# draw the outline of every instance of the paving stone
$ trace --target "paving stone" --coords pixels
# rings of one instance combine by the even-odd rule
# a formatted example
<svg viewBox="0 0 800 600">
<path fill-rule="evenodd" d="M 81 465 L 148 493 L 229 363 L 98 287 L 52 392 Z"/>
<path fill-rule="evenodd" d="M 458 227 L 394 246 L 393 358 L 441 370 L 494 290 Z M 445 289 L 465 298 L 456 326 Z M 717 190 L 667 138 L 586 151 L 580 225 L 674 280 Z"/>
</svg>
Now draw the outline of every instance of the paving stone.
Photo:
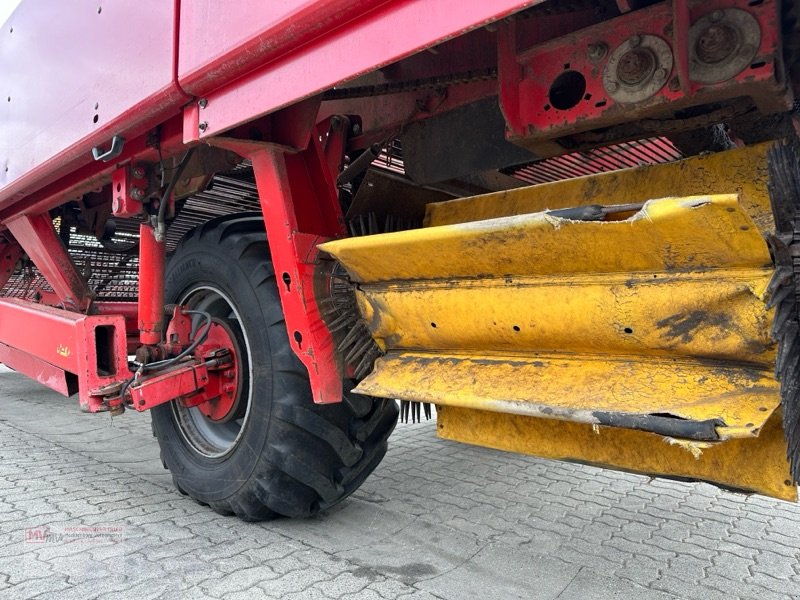
<svg viewBox="0 0 800 600">
<path fill-rule="evenodd" d="M 147 414 L 130 413 L 118 418 L 80 413 L 76 405 L 0 367 L 0 465 L 0 600 L 34 598 L 129 600 L 167 599 L 226 600 L 270 598 L 284 600 L 443 600 L 467 598 L 585 599 L 718 600 L 733 598 L 762 600 L 800 596 L 800 506 L 756 496 L 744 497 L 703 484 L 688 484 L 498 452 L 436 439 L 434 422 L 397 427 L 384 462 L 352 497 L 321 516 L 303 521 L 281 520 L 257 525 L 223 517 L 177 493 L 160 463 Z M 50 527 L 52 532 L 77 527 L 122 527 L 120 540 L 25 542 L 26 527 Z"/>
</svg>

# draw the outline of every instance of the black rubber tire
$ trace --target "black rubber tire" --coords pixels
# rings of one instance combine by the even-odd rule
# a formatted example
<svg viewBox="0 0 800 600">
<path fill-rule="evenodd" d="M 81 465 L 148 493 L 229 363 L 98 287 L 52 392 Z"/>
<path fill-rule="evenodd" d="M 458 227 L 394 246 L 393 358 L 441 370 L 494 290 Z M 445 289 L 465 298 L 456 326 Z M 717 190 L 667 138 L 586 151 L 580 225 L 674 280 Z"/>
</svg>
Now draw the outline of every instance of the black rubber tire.
<svg viewBox="0 0 800 600">
<path fill-rule="evenodd" d="M 189 232 L 178 246 L 167 267 L 165 295 L 168 302 L 177 302 L 194 286 L 211 283 L 233 300 L 253 355 L 251 412 L 243 428 L 240 440 L 227 455 L 216 458 L 203 455 L 186 440 L 170 403 L 152 409 L 153 429 L 161 448 L 162 463 L 171 471 L 177 490 L 223 514 L 234 514 L 245 520 L 261 520 L 279 517 L 309 517 L 340 502 L 358 488 L 381 461 L 387 450 L 387 440 L 397 421 L 397 402 L 353 394 L 346 384 L 344 401 L 336 405 L 314 405 L 306 370 L 290 347 L 261 215 L 248 213 L 215 219 Z"/>
</svg>

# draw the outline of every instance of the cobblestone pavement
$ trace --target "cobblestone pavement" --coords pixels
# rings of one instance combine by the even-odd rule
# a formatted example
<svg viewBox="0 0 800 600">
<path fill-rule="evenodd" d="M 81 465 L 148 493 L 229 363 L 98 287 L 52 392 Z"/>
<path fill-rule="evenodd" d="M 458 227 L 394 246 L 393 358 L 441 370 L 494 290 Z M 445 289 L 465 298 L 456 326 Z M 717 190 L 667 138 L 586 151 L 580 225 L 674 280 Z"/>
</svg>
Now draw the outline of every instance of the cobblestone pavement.
<svg viewBox="0 0 800 600">
<path fill-rule="evenodd" d="M 253 524 L 219 516 L 175 492 L 159 460 L 148 416 L 129 413 L 121 417 L 80 414 L 75 399 L 64 399 L 11 372 L 0 373 L 0 598 L 107 599 L 193 598 L 236 599 L 458 599 L 467 598 L 586 599 L 751 598 L 762 600 L 800 596 L 800 507 L 758 497 L 745 498 L 704 484 L 684 484 L 479 449 L 436 439 L 434 422 L 398 427 L 383 465 L 352 498 L 317 519 Z"/>
</svg>

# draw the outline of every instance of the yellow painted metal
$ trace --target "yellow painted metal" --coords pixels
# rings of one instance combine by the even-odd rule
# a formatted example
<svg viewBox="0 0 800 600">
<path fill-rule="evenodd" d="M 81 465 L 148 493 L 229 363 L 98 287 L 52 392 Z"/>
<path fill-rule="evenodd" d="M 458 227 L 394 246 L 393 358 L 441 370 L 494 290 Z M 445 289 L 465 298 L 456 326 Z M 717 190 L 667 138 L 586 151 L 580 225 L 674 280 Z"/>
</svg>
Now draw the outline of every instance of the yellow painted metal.
<svg viewBox="0 0 800 600">
<path fill-rule="evenodd" d="M 624 221 L 600 222 L 573 221 L 541 213 L 530 214 L 333 241 L 319 246 L 340 261 L 356 281 L 367 283 L 435 279 L 504 277 L 522 275 L 543 276 L 585 273 L 678 272 L 740 267 L 771 268 L 771 260 L 766 243 L 750 217 L 739 205 L 736 194 L 650 200 L 643 209 Z"/>
<path fill-rule="evenodd" d="M 439 437 L 487 447 L 551 458 L 612 467 L 633 472 L 710 481 L 721 485 L 793 501 L 797 500 L 797 488 L 791 481 L 779 411 L 766 422 L 758 438 L 736 439 L 720 443 L 697 443 L 670 439 L 644 432 L 545 419 L 443 406 L 437 412 Z"/>
<path fill-rule="evenodd" d="M 445 349 L 461 352 L 559 352 L 585 354 L 627 354 L 727 360 L 757 364 L 769 370 L 775 359 L 769 332 L 772 312 L 765 310 L 764 291 L 772 270 L 739 269 L 680 274 L 659 272 L 620 274 L 582 274 L 578 277 L 516 277 L 401 284 L 363 284 L 357 295 L 363 314 L 368 314 L 372 336 L 389 349 Z"/>
<path fill-rule="evenodd" d="M 721 439 L 756 436 L 766 420 L 779 405 L 779 387 L 770 372 L 756 367 L 719 363 L 636 357 L 549 356 L 521 357 L 392 352 L 379 360 L 373 373 L 360 384 L 357 390 L 365 394 L 505 413 L 534 416 L 592 424 L 602 423 L 597 413 L 617 413 L 621 415 L 671 415 L 677 418 L 698 422 L 720 418 L 725 424 L 715 428 Z"/>
<path fill-rule="evenodd" d="M 773 232 L 774 226 L 767 189 L 768 178 L 767 154 L 774 142 L 767 143 L 691 158 L 674 163 L 646 166 L 505 191 L 427 205 L 426 226 L 448 225 L 592 204 L 622 204 L 663 197 L 729 193 L 738 195 L 743 210 L 751 216 L 762 233 Z"/>
<path fill-rule="evenodd" d="M 533 435 L 552 427 L 547 448 L 530 441 L 521 451 L 663 474 L 697 477 L 786 497 L 787 469 L 780 435 L 765 438 L 765 424 L 780 405 L 779 385 L 774 378 L 776 351 L 770 333 L 774 311 L 767 309 L 767 287 L 775 269 L 764 236 L 774 230 L 768 187 L 768 144 L 683 161 L 429 205 L 424 229 L 334 241 L 320 247 L 340 261 L 357 284 L 356 301 L 371 333 L 385 353 L 355 391 L 378 396 L 436 403 L 446 415 L 470 415 L 448 423 L 449 436 L 501 448 L 502 428 L 521 427 Z M 701 447 L 697 441 L 675 440 L 663 457 L 639 462 L 640 444 L 654 453 L 664 438 L 632 429 L 683 431 L 687 438 L 714 440 L 704 453 L 718 462 L 749 457 L 780 460 L 764 467 L 728 465 L 725 473 L 714 477 L 713 468 L 686 462 L 684 455 Z M 642 206 L 600 222 L 561 219 L 546 211 L 590 204 Z M 589 443 L 563 439 L 566 432 L 590 432 L 604 422 L 633 428 L 602 428 L 603 435 Z M 476 437 L 466 430 L 485 418 L 496 430 Z M 671 417 L 689 429 L 661 427 Z M 737 481 L 735 469 L 740 466 L 747 472 Z M 746 453 L 763 440 L 766 448 Z M 717 450 L 732 443 L 734 450 Z"/>
</svg>

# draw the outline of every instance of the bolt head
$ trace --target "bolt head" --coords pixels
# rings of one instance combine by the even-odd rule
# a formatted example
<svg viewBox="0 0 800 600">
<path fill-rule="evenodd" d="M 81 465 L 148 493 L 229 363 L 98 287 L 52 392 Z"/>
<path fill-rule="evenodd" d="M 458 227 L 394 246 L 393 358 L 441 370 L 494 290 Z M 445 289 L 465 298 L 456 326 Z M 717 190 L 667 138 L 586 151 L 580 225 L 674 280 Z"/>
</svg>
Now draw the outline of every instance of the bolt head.
<svg viewBox="0 0 800 600">
<path fill-rule="evenodd" d="M 208 127 L 208 123 L 204 121 L 199 123 L 199 130 L 202 132 L 206 131 Z"/>
<path fill-rule="evenodd" d="M 140 201 L 144 199 L 145 195 L 144 191 L 141 188 L 135 187 L 131 189 L 130 196 L 135 200 Z"/>
<path fill-rule="evenodd" d="M 601 43 L 594 43 L 589 45 L 587 51 L 587 55 L 590 60 L 594 61 L 598 61 L 605 57 L 608 51 L 608 47 L 605 43 L 599 42 Z"/>
<path fill-rule="evenodd" d="M 137 166 L 139 167 L 134 167 L 132 170 L 132 175 L 133 177 L 138 179 L 142 179 L 145 177 L 146 173 L 145 169 L 143 167 Z"/>
<path fill-rule="evenodd" d="M 721 10 L 716 10 L 711 13 L 709 17 L 712 22 L 718 22 L 722 20 L 724 16 L 724 12 Z"/>
<path fill-rule="evenodd" d="M 606 84 L 606 89 L 610 92 L 616 92 L 619 88 L 619 84 L 615 81 L 611 81 Z"/>
<path fill-rule="evenodd" d="M 655 74 L 657 78 L 662 79 L 666 79 L 666 78 L 668 74 L 667 69 L 662 67 L 657 70 Z"/>
<path fill-rule="evenodd" d="M 641 36 L 637 35 L 634 35 L 628 40 L 631 47 L 634 48 L 640 46 L 642 41 Z"/>
<path fill-rule="evenodd" d="M 204 109 L 207 107 L 208 103 L 208 102 L 206 98 L 202 98 L 198 101 L 198 105 L 200 109 Z"/>
</svg>

